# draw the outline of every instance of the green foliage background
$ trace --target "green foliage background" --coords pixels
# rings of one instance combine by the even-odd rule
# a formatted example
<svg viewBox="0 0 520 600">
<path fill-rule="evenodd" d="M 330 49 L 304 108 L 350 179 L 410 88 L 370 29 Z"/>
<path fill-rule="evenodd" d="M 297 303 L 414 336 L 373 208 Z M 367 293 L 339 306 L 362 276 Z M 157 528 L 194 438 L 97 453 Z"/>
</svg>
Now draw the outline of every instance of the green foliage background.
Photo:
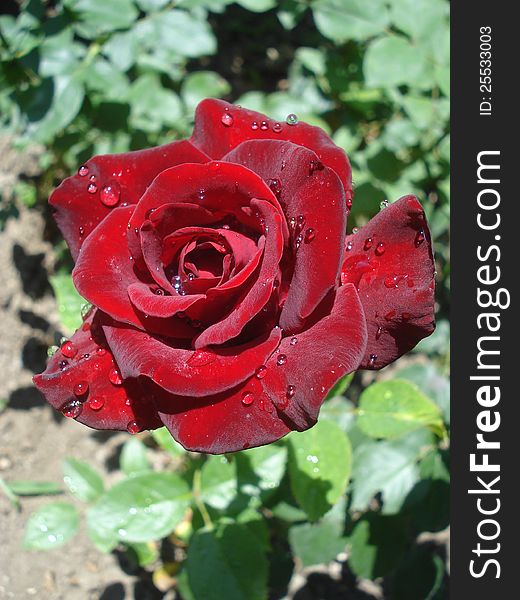
<svg viewBox="0 0 520 600">
<path fill-rule="evenodd" d="M 420 533 L 442 531 L 448 524 L 449 455 L 448 326 L 449 302 L 449 3 L 445 0 L 186 0 L 27 0 L 0 17 L 0 132 L 13 134 L 19 147 L 42 144 L 41 175 L 21 182 L 0 214 L 0 226 L 16 212 L 17 202 L 42 211 L 51 188 L 94 154 L 139 149 L 190 135 L 195 104 L 206 96 L 222 97 L 282 121 L 289 112 L 326 130 L 349 155 L 354 171 L 355 197 L 349 228 L 360 227 L 379 210 L 380 203 L 414 192 L 424 205 L 431 226 L 437 262 L 438 331 L 420 344 L 411 359 L 402 359 L 388 376 L 372 383 L 359 375 L 335 387 L 323 408 L 320 423 L 306 434 L 292 434 L 279 444 L 226 457 L 204 457 L 184 452 L 162 431 L 129 440 L 122 449 L 120 482 L 106 490 L 102 475 L 72 458 L 64 464 L 64 483 L 75 503 L 58 500 L 29 519 L 25 545 L 47 550 L 72 538 L 83 512 L 93 541 L 102 552 L 123 547 L 142 567 L 153 571 L 157 585 L 176 585 L 185 600 L 262 599 L 284 590 L 295 564 L 307 566 L 329 561 L 346 548 L 349 568 L 356 577 L 383 580 L 386 597 L 397 600 L 445 598 L 448 591 L 445 558 L 441 546 L 417 542 Z M 52 278 L 65 333 L 76 325 L 78 300 L 71 288 L 66 256 L 56 235 L 56 253 L 61 270 Z M 15 505 L 25 494 L 60 493 L 61 488 L 46 482 L 0 482 Z M 163 472 L 152 471 L 148 457 L 154 452 L 166 453 L 170 461 Z M 162 552 L 166 543 L 178 551 L 173 561 Z"/>
</svg>

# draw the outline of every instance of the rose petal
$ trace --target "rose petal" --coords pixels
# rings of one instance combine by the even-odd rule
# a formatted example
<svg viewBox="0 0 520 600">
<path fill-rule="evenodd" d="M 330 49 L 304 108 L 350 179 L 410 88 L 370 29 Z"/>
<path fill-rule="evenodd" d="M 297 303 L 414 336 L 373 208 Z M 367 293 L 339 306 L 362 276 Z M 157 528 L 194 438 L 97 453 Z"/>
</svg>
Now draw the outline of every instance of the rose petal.
<svg viewBox="0 0 520 600">
<path fill-rule="evenodd" d="M 305 321 L 332 288 L 337 284 L 343 256 L 343 242 L 346 229 L 346 211 L 344 191 L 338 178 L 332 170 L 322 166 L 316 167 L 317 156 L 314 152 L 289 142 L 274 140 L 256 140 L 242 143 L 222 159 L 241 164 L 257 173 L 267 181 L 277 180 L 278 196 L 288 220 L 295 219 L 295 224 L 291 231 L 291 241 L 294 248 L 298 245 L 295 257 L 294 271 L 280 321 L 280 325 L 286 333 L 297 332 Z M 300 226 L 298 217 L 305 219 Z"/>
<path fill-rule="evenodd" d="M 89 236 L 82 247 L 72 274 L 75 285 L 80 294 L 90 302 L 115 319 L 158 334 L 181 338 L 193 336 L 193 330 L 184 322 L 177 319 L 156 319 L 147 315 L 133 306 L 128 294 L 128 289 L 134 283 L 140 282 L 136 275 L 126 241 L 126 231 L 128 220 L 134 208 L 130 206 L 114 209 L 99 225 L 94 234 Z"/>
<path fill-rule="evenodd" d="M 266 242 L 262 261 L 257 278 L 253 280 L 252 284 L 235 306 L 230 306 L 231 310 L 225 318 L 205 329 L 195 340 L 195 349 L 214 344 L 221 344 L 239 335 L 249 321 L 256 316 L 266 304 L 271 296 L 283 250 L 282 223 L 282 218 L 279 212 L 270 204 L 264 200 L 252 199 L 251 204 L 261 214 L 266 226 Z"/>
<path fill-rule="evenodd" d="M 190 139 L 191 143 L 214 159 L 220 159 L 231 150 L 246 140 L 267 139 L 287 140 L 310 149 L 315 152 L 322 163 L 335 171 L 342 182 L 348 202 L 352 197 L 352 173 L 348 159 L 344 151 L 333 143 L 329 136 L 321 129 L 302 122 L 292 126 L 285 123 L 279 123 L 280 130 L 276 132 L 273 128 L 276 122 L 262 114 L 254 111 L 238 107 L 217 99 L 204 99 L 198 106 L 196 110 L 194 131 Z M 228 115 L 233 123 L 227 127 L 223 122 L 224 115 Z M 258 129 L 251 128 L 254 123 L 258 123 Z"/>
<path fill-rule="evenodd" d="M 261 380 L 264 390 L 280 412 L 281 417 L 293 429 L 304 430 L 312 426 L 316 421 L 320 407 L 329 390 L 339 378 L 357 369 L 366 351 L 367 333 L 363 310 L 354 286 L 346 284 L 337 291 L 330 314 L 322 317 L 310 328 L 296 336 L 286 337 L 282 340 L 277 352 L 269 358 L 265 377 Z"/>
<path fill-rule="evenodd" d="M 421 205 L 414 196 L 405 196 L 378 213 L 370 222 L 354 235 L 347 236 L 345 258 L 342 271 L 342 281 L 355 283 L 366 316 L 368 331 L 368 342 L 366 354 L 362 362 L 362 368 L 377 369 L 385 366 L 414 347 L 419 340 L 431 334 L 434 329 L 434 265 L 430 234 Z"/>
<path fill-rule="evenodd" d="M 274 329 L 268 337 L 239 346 L 191 351 L 170 346 L 144 332 L 130 328 L 120 327 L 116 324 L 104 325 L 104 331 L 111 349 L 117 360 L 124 378 L 146 376 L 164 389 L 174 394 L 199 397 L 220 393 L 237 385 L 252 375 L 257 367 L 264 363 L 277 346 L 281 337 L 280 329 Z"/>
<path fill-rule="evenodd" d="M 258 380 L 254 377 L 234 388 L 217 395 L 200 398 L 185 397 L 168 394 L 159 388 L 154 395 L 160 417 L 175 439 L 188 450 L 214 454 L 220 454 L 252 448 L 273 442 L 290 432 L 290 428 L 282 421 L 270 401 L 266 397 Z"/>
<path fill-rule="evenodd" d="M 77 352 L 73 359 L 66 358 L 60 350 L 51 358 L 45 371 L 33 378 L 36 386 L 54 408 L 60 411 L 68 407 L 76 408 L 79 413 L 75 420 L 96 429 L 107 429 L 126 430 L 129 424 L 135 422 L 140 429 L 154 429 L 161 426 L 153 403 L 148 402 L 137 381 L 125 381 L 120 385 L 114 385 L 109 378 L 113 369 L 117 368 L 98 323 L 99 311 L 93 310 L 83 324 L 70 340 Z M 87 391 L 83 394 L 75 395 L 75 387 L 80 383 L 88 386 L 81 385 Z M 62 370 L 60 366 L 61 361 L 66 361 L 66 365 Z"/>
<path fill-rule="evenodd" d="M 135 204 L 148 186 L 158 174 L 168 167 L 188 162 L 193 163 L 203 163 L 209 160 L 207 156 L 187 141 L 178 141 L 155 148 L 120 154 L 97 156 L 89 160 L 77 174 L 64 180 L 51 196 L 49 202 L 55 210 L 55 219 L 71 251 L 73 258 L 76 259 L 82 244 L 89 234 L 113 209 L 101 201 L 104 186 L 110 185 L 115 198 L 119 195 L 118 205 Z"/>
</svg>

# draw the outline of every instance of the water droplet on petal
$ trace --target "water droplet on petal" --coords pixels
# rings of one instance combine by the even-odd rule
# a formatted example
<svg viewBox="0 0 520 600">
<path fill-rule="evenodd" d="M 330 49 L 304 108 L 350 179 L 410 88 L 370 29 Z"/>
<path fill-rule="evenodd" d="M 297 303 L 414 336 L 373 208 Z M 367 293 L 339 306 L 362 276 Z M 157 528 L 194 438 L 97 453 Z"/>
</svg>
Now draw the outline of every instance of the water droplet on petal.
<svg viewBox="0 0 520 600">
<path fill-rule="evenodd" d="M 366 239 L 364 243 L 364 250 L 369 250 L 372 246 L 373 242 L 373 238 L 370 237 Z"/>
<path fill-rule="evenodd" d="M 280 197 L 282 188 L 281 187 L 281 183 L 279 179 L 275 178 L 273 179 L 269 179 L 268 185 L 271 190 L 275 195 L 278 199 Z"/>
<path fill-rule="evenodd" d="M 89 171 L 89 170 L 88 166 L 84 165 L 83 165 L 79 167 L 78 171 L 78 175 L 82 177 L 88 175 Z"/>
<path fill-rule="evenodd" d="M 281 170 L 284 170 L 286 166 L 286 160 L 282 160 L 281 165 Z"/>
<path fill-rule="evenodd" d="M 242 398 L 241 401 L 243 405 L 248 406 L 249 406 L 254 402 L 255 398 L 254 394 L 250 392 L 247 391 L 242 394 Z"/>
<path fill-rule="evenodd" d="M 283 354 L 280 354 L 277 358 L 277 365 L 282 366 L 286 364 L 287 360 L 287 355 Z"/>
<path fill-rule="evenodd" d="M 121 385 L 123 381 L 120 372 L 117 368 L 112 368 L 109 373 L 108 376 L 109 381 L 114 385 Z"/>
<path fill-rule="evenodd" d="M 62 361 L 59 361 L 58 365 L 60 369 L 61 370 L 63 371 L 68 365 L 69 364 L 68 361 L 64 360 L 60 360 Z"/>
<path fill-rule="evenodd" d="M 415 237 L 414 242 L 415 247 L 419 247 L 424 241 L 425 239 L 425 235 L 424 230 L 419 230 L 421 231 L 418 231 Z"/>
<path fill-rule="evenodd" d="M 279 133 L 282 131 L 282 126 L 280 123 L 276 122 L 277 123 L 274 123 L 272 128 L 274 132 Z"/>
<path fill-rule="evenodd" d="M 93 194 L 97 192 L 97 185 L 94 183 L 89 183 L 87 187 L 87 189 L 88 193 Z"/>
<path fill-rule="evenodd" d="M 120 197 L 120 185 L 116 182 L 112 182 L 103 186 L 100 192 L 100 199 L 103 204 L 108 207 L 112 207 L 118 204 Z"/>
<path fill-rule="evenodd" d="M 105 403 L 105 402 L 104 398 L 100 397 L 94 397 L 88 400 L 88 406 L 93 410 L 97 411 L 102 409 Z"/>
<path fill-rule="evenodd" d="M 379 339 L 382 333 L 382 329 L 383 330 L 381 326 L 378 326 L 375 337 L 376 341 L 377 340 Z"/>
<path fill-rule="evenodd" d="M 158 288 L 154 290 L 154 294 L 156 295 L 163 296 L 164 294 L 164 290 L 162 288 Z"/>
<path fill-rule="evenodd" d="M 290 345 L 293 346 L 295 346 L 296 345 L 298 341 L 297 337 L 293 336 L 290 341 Z"/>
<path fill-rule="evenodd" d="M 79 226 L 78 229 L 79 236 L 82 237 L 84 236 L 85 231 L 83 226 Z"/>
<path fill-rule="evenodd" d="M 50 345 L 47 351 L 47 355 L 48 357 L 52 357 L 59 349 L 59 347 L 55 345 Z"/>
<path fill-rule="evenodd" d="M 304 239 L 305 243 L 309 243 L 313 241 L 314 239 L 316 234 L 314 229 L 312 228 L 308 228 L 305 232 Z"/>
<path fill-rule="evenodd" d="M 294 395 L 296 390 L 296 386 L 294 385 L 288 385 L 287 387 L 286 394 L 287 398 L 292 398 Z"/>
<path fill-rule="evenodd" d="M 269 126 L 267 122 L 266 121 L 262 121 L 260 125 L 260 129 L 263 131 L 265 131 L 269 129 Z"/>
<path fill-rule="evenodd" d="M 82 409 L 82 404 L 79 400 L 76 399 L 68 401 L 62 408 L 61 411 L 64 416 L 68 418 L 76 418 L 81 415 Z"/>
<path fill-rule="evenodd" d="M 353 242 L 351 241 L 349 241 L 346 245 L 346 249 L 347 251 L 351 251 L 353 246 Z"/>
<path fill-rule="evenodd" d="M 377 359 L 377 355 L 375 354 L 370 354 L 369 359 L 369 364 L 370 366 L 374 366 Z"/>
<path fill-rule="evenodd" d="M 389 201 L 385 199 L 386 200 L 381 201 L 380 204 L 380 210 L 382 210 L 388 207 L 389 203 Z"/>
<path fill-rule="evenodd" d="M 136 422 L 137 421 L 130 421 L 127 425 L 126 429 L 130 434 L 134 435 L 140 432 L 141 428 L 139 426 Z"/>
<path fill-rule="evenodd" d="M 354 235 L 358 233 L 359 229 L 358 227 L 354 227 L 352 230 L 352 234 L 354 234 Z"/>
<path fill-rule="evenodd" d="M 262 379 L 266 376 L 267 372 L 267 367 L 264 365 L 262 365 L 256 369 L 255 375 L 257 379 Z"/>
<path fill-rule="evenodd" d="M 301 244 L 303 240 L 303 236 L 300 234 L 296 237 L 295 244 L 295 249 L 298 250 L 301 245 Z"/>
<path fill-rule="evenodd" d="M 229 127 L 233 125 L 234 120 L 231 114 L 227 113 L 224 113 L 221 118 L 221 121 L 224 126 Z"/>
<path fill-rule="evenodd" d="M 317 160 L 311 160 L 309 166 L 309 175 L 313 175 L 316 171 L 321 170 L 323 170 L 324 166 L 322 162 Z"/>
<path fill-rule="evenodd" d="M 186 362 L 192 367 L 199 367 L 207 365 L 213 363 L 216 359 L 216 355 L 212 352 L 204 350 L 196 350 Z M 195 328 L 196 322 L 192 322 L 192 324 Z"/>
<path fill-rule="evenodd" d="M 398 286 L 399 280 L 398 276 L 394 275 L 395 276 L 390 276 L 386 278 L 385 277 L 384 283 L 385 287 L 390 288 L 397 288 Z"/>
<path fill-rule="evenodd" d="M 77 349 L 75 345 L 70 341 L 66 341 L 62 343 L 61 347 L 61 351 L 64 356 L 68 358 L 72 358 L 76 355 L 78 350 Z"/>
<path fill-rule="evenodd" d="M 88 392 L 89 386 L 88 382 L 86 381 L 80 381 L 74 385 L 73 391 L 76 396 L 83 396 Z"/>
<path fill-rule="evenodd" d="M 385 246 L 383 242 L 379 242 L 376 247 L 375 252 L 376 255 L 379 256 L 383 255 L 385 252 Z"/>
<path fill-rule="evenodd" d="M 286 123 L 289 125 L 296 125 L 298 122 L 298 118 L 296 114 L 292 113 L 291 113 L 287 115 L 286 119 Z"/>
<path fill-rule="evenodd" d="M 255 121 L 253 121 L 251 125 L 251 129 L 254 130 L 258 130 L 259 126 L 257 122 Z"/>
</svg>

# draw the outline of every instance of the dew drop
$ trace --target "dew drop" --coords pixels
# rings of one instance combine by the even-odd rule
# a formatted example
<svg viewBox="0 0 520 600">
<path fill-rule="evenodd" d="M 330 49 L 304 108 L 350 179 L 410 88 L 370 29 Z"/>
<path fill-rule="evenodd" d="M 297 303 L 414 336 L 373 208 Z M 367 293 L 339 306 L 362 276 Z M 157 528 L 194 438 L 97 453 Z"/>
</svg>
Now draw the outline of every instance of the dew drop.
<svg viewBox="0 0 520 600">
<path fill-rule="evenodd" d="M 112 368 L 109 373 L 108 376 L 109 381 L 114 385 L 121 385 L 123 381 L 120 372 L 117 368 Z"/>
<path fill-rule="evenodd" d="M 75 399 L 71 400 L 64 405 L 61 410 L 62 413 L 65 417 L 74 419 L 81 415 L 82 409 L 82 404 L 79 400 Z"/>
<path fill-rule="evenodd" d="M 216 355 L 212 352 L 207 351 L 203 350 L 195 350 L 186 363 L 193 367 L 199 367 L 204 366 L 210 364 L 216 360 Z M 196 328 L 197 322 L 193 321 L 191 324 Z M 197 323 L 200 324 L 200 321 Z"/>
<path fill-rule="evenodd" d="M 63 355 L 67 358 L 72 358 L 76 355 L 78 350 L 77 349 L 75 345 L 70 341 L 66 341 L 62 343 L 61 347 L 61 351 Z"/>
<path fill-rule="evenodd" d="M 94 183 L 89 183 L 87 187 L 87 189 L 88 193 L 93 194 L 97 192 L 97 185 Z"/>
<path fill-rule="evenodd" d="M 351 251 L 353 246 L 353 242 L 351 241 L 349 241 L 346 245 L 346 249 L 347 251 Z"/>
<path fill-rule="evenodd" d="M 385 199 L 386 200 L 381 201 L 380 204 L 380 210 L 382 210 L 388 207 L 389 203 L 389 201 Z"/>
<path fill-rule="evenodd" d="M 269 126 L 267 122 L 266 121 L 262 121 L 260 125 L 260 129 L 263 131 L 265 131 L 269 129 Z"/>
<path fill-rule="evenodd" d="M 384 283 L 385 287 L 390 288 L 397 288 L 399 280 L 398 276 L 394 275 L 395 276 L 390 276 L 386 278 L 385 277 Z"/>
<path fill-rule="evenodd" d="M 323 170 L 324 166 L 320 161 L 315 160 L 311 160 L 309 166 L 309 175 L 313 175 L 316 171 L 321 170 Z"/>
<path fill-rule="evenodd" d="M 370 237 L 366 239 L 364 243 L 364 250 L 368 250 L 372 247 L 373 243 L 373 238 Z"/>
<path fill-rule="evenodd" d="M 73 391 L 76 396 L 83 396 L 88 393 L 89 385 L 87 381 L 86 381 L 80 381 L 74 385 Z"/>
<path fill-rule="evenodd" d="M 359 229 L 358 227 L 354 227 L 352 230 L 352 234 L 354 234 L 354 235 L 358 233 Z"/>
<path fill-rule="evenodd" d="M 301 244 L 303 240 L 303 236 L 300 234 L 296 237 L 295 244 L 295 249 L 298 250 L 301 245 Z"/>
<path fill-rule="evenodd" d="M 257 379 L 262 379 L 266 376 L 267 372 L 267 367 L 264 365 L 260 365 L 256 370 L 255 375 Z"/>
<path fill-rule="evenodd" d="M 304 239 L 305 243 L 309 243 L 313 241 L 315 238 L 315 234 L 316 236 L 315 230 L 312 228 L 308 228 L 305 232 Z"/>
<path fill-rule="evenodd" d="M 139 426 L 136 422 L 137 421 L 131 421 L 127 424 L 126 428 L 129 433 L 133 435 L 134 435 L 140 432 L 141 428 Z"/>
<path fill-rule="evenodd" d="M 95 182 L 97 178 L 95 174 L 92 174 L 89 178 L 89 179 L 91 182 Z"/>
<path fill-rule="evenodd" d="M 78 230 L 80 238 L 81 237 L 83 237 L 85 232 L 85 231 L 83 226 L 79 226 Z"/>
<path fill-rule="evenodd" d="M 164 296 L 164 290 L 162 288 L 158 288 L 154 290 L 154 293 L 155 295 Z"/>
<path fill-rule="evenodd" d="M 296 345 L 298 341 L 297 337 L 293 336 L 290 341 L 290 345 L 293 346 L 295 346 Z"/>
<path fill-rule="evenodd" d="M 47 351 L 47 355 L 48 357 L 52 357 L 59 349 L 59 347 L 55 345 L 52 345 L 48 347 Z"/>
<path fill-rule="evenodd" d="M 424 242 L 425 238 L 424 230 L 419 230 L 421 231 L 418 231 L 415 237 L 414 242 L 415 247 L 418 247 Z"/>
<path fill-rule="evenodd" d="M 243 405 L 248 406 L 249 406 L 254 402 L 255 398 L 254 394 L 248 391 L 247 391 L 242 394 L 242 396 L 241 401 Z"/>
<path fill-rule="evenodd" d="M 234 120 L 231 114 L 227 113 L 224 113 L 221 118 L 221 121 L 223 125 L 227 127 L 231 127 L 233 124 Z"/>
<path fill-rule="evenodd" d="M 88 400 L 88 406 L 93 410 L 97 411 L 102 409 L 105 403 L 105 402 L 104 398 L 100 397 L 94 397 Z"/>
<path fill-rule="evenodd" d="M 378 326 L 375 336 L 376 341 L 377 340 L 381 337 L 382 331 L 383 330 L 381 326 Z"/>
<path fill-rule="evenodd" d="M 259 126 L 257 122 L 255 121 L 253 121 L 251 125 L 251 129 L 256 131 L 257 129 L 258 131 Z"/>
<path fill-rule="evenodd" d="M 89 168 L 85 165 L 83 165 L 79 167 L 78 171 L 78 175 L 82 177 L 86 176 L 89 172 Z"/>
<path fill-rule="evenodd" d="M 277 123 L 274 123 L 272 128 L 275 133 L 280 133 L 282 130 L 282 126 L 279 122 L 275 122 Z"/>
<path fill-rule="evenodd" d="M 379 242 L 376 247 L 375 252 L 376 255 L 379 256 L 383 255 L 385 252 L 385 246 L 383 242 Z"/>
<path fill-rule="evenodd" d="M 375 354 L 370 354 L 369 359 L 369 364 L 370 366 L 374 366 L 377 359 L 377 355 Z"/>
<path fill-rule="evenodd" d="M 60 369 L 61 370 L 63 371 L 68 365 L 69 364 L 68 361 L 64 360 L 60 360 L 62 361 L 59 361 L 58 365 Z"/>
<path fill-rule="evenodd" d="M 298 118 L 296 114 L 292 113 L 291 113 L 287 115 L 286 119 L 286 123 L 289 125 L 296 125 L 298 122 Z"/>
<path fill-rule="evenodd" d="M 296 389 L 297 388 L 293 385 L 288 385 L 287 387 L 286 394 L 287 398 L 291 398 L 294 396 Z"/>
<path fill-rule="evenodd" d="M 116 182 L 112 182 L 103 186 L 100 192 L 100 199 L 103 204 L 108 207 L 112 207 L 118 204 L 120 197 L 120 185 Z"/>
<path fill-rule="evenodd" d="M 96 351 L 96 354 L 100 356 L 102 356 L 106 355 L 107 352 L 105 348 L 99 347 L 98 347 Z"/>
<path fill-rule="evenodd" d="M 277 359 L 277 365 L 282 366 L 286 364 L 287 360 L 287 355 L 283 354 L 280 354 Z"/>
<path fill-rule="evenodd" d="M 280 180 L 276 178 L 272 178 L 274 179 L 269 179 L 268 185 L 271 190 L 277 198 L 279 198 L 281 194 L 282 189 Z"/>
<path fill-rule="evenodd" d="M 286 160 L 282 160 L 281 165 L 281 170 L 284 170 L 286 166 Z"/>
</svg>

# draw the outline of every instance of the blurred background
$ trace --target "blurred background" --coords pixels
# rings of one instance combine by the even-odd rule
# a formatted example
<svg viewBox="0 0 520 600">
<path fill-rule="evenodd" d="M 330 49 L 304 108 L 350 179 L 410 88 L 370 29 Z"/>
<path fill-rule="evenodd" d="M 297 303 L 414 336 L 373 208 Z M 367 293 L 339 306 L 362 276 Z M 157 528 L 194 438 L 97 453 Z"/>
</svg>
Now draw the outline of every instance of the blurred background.
<svg viewBox="0 0 520 600">
<path fill-rule="evenodd" d="M 45 369 L 48 349 L 79 326 L 82 302 L 70 282 L 71 258 L 46 205 L 51 190 L 92 155 L 139 149 L 190 136 L 195 105 L 204 97 L 219 97 L 284 121 L 289 113 L 323 128 L 348 154 L 352 164 L 355 196 L 348 228 L 361 227 L 388 202 L 410 193 L 417 194 L 428 215 L 437 260 L 437 331 L 413 352 L 382 372 L 359 374 L 331 396 L 325 416 L 350 435 L 359 473 L 340 500 L 341 521 L 325 521 L 324 529 L 289 510 L 270 521 L 269 575 L 263 594 L 207 596 L 223 598 L 334 598 L 420 600 L 447 597 L 448 574 L 449 406 L 449 3 L 445 0 L 76 0 L 2 0 L 0 7 L 0 314 L 0 512 L 4 539 L 0 548 L 0 598 L 176 598 L 191 599 L 189 585 L 179 586 L 176 574 L 183 557 L 165 558 L 163 546 L 148 558 L 121 544 L 108 555 L 98 552 L 82 524 L 71 543 L 46 552 L 22 549 L 29 515 L 64 494 L 63 461 L 69 457 L 89 463 L 106 483 L 119 480 L 133 450 L 155 471 L 167 470 L 179 452 L 151 437 L 124 451 L 128 435 L 93 432 L 52 412 L 31 384 L 31 376 Z M 395 377 L 416 383 L 442 414 L 443 434 L 429 438 L 374 441 L 359 431 L 351 415 L 366 386 Z M 364 492 L 351 487 L 376 469 L 375 455 L 388 457 L 384 475 Z M 260 506 L 266 519 L 272 517 L 275 505 L 271 498 Z M 335 538 L 328 529 L 333 522 L 341 537 Z M 287 474 L 281 473 L 277 484 L 282 488 Z"/>
</svg>

